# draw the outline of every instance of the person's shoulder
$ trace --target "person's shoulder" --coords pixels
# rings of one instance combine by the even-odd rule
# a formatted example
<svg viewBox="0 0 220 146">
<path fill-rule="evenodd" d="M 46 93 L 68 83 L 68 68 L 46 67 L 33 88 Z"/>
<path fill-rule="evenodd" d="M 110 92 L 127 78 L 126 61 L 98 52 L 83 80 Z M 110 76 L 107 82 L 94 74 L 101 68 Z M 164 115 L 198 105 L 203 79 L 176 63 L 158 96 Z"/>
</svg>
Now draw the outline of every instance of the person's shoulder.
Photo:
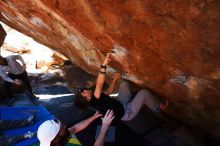
<svg viewBox="0 0 220 146">
<path fill-rule="evenodd" d="M 95 102 L 100 100 L 101 99 L 101 95 L 100 98 L 96 98 L 94 94 L 93 94 L 91 98 L 90 102 Z"/>
<path fill-rule="evenodd" d="M 110 98 L 110 96 L 106 94 L 103 92 L 102 92 L 100 96 L 101 101 L 102 100 Z"/>
<path fill-rule="evenodd" d="M 94 94 L 93 95 L 91 98 L 90 102 L 99 101 L 104 100 L 102 99 L 107 99 L 105 98 L 110 96 L 108 95 L 106 95 L 106 94 L 102 92 L 99 98 L 96 98 Z"/>
</svg>

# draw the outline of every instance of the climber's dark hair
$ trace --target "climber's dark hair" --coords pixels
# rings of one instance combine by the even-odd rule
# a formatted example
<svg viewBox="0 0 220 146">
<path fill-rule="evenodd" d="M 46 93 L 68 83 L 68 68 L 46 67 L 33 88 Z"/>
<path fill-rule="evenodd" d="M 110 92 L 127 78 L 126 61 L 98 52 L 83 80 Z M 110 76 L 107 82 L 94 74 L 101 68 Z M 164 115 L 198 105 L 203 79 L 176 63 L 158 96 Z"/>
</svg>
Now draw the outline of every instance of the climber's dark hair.
<svg viewBox="0 0 220 146">
<path fill-rule="evenodd" d="M 81 94 L 86 88 L 80 88 L 79 90 L 78 88 L 76 95 L 75 94 L 75 99 L 74 103 L 77 108 L 81 110 L 85 110 L 89 105 L 89 101 L 87 101 L 85 97 Z"/>
</svg>

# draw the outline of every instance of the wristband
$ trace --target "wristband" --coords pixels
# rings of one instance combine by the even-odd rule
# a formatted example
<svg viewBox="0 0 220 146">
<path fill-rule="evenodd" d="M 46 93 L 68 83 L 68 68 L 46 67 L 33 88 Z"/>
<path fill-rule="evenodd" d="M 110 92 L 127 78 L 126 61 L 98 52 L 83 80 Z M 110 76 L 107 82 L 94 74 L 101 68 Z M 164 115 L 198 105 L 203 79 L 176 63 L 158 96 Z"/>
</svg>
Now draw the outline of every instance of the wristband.
<svg viewBox="0 0 220 146">
<path fill-rule="evenodd" d="M 101 65 L 100 69 L 101 68 L 105 69 L 108 68 L 104 65 Z"/>
</svg>

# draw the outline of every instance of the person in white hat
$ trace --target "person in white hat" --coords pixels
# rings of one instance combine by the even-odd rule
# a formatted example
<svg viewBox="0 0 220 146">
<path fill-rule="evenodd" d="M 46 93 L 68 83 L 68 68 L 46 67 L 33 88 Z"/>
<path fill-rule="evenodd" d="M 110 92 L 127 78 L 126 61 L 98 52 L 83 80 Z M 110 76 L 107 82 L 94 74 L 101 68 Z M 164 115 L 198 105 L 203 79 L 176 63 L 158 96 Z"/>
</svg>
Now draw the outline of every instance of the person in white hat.
<svg viewBox="0 0 220 146">
<path fill-rule="evenodd" d="M 40 140 L 40 146 L 50 146 L 51 141 L 54 139 L 60 130 L 61 128 L 61 124 L 58 120 L 58 122 L 55 120 L 48 120 L 46 121 L 39 126 L 41 127 L 39 127 L 37 135 L 39 140 Z"/>
<path fill-rule="evenodd" d="M 81 131 L 87 127 L 90 123 L 102 115 L 98 113 L 100 112 L 96 112 L 95 114 L 87 119 L 76 124 L 69 128 L 68 128 L 59 121 L 55 119 L 53 120 L 48 120 L 41 124 L 38 129 L 37 136 L 40 142 L 40 146 L 64 146 L 67 138 L 68 138 L 70 134 L 75 134 Z M 104 143 L 104 138 L 107 130 L 109 126 L 114 118 L 114 114 L 112 110 L 108 110 L 105 115 L 102 119 L 102 125 L 101 130 L 97 139 L 95 142 L 94 146 L 102 146 Z"/>
</svg>

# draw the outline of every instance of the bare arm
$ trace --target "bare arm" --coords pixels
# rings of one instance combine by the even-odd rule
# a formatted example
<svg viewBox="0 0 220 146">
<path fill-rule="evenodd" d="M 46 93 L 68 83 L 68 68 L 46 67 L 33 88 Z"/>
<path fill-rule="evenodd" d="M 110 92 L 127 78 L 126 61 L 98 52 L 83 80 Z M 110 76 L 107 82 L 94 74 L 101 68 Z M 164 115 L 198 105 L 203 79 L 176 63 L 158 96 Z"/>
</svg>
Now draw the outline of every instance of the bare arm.
<svg viewBox="0 0 220 146">
<path fill-rule="evenodd" d="M 100 112 L 96 112 L 94 115 L 88 118 L 87 119 L 80 122 L 69 128 L 68 127 L 68 132 L 69 130 L 70 134 L 74 134 L 79 132 L 86 128 L 89 124 L 102 115 L 98 113 Z"/>
<path fill-rule="evenodd" d="M 102 92 L 103 86 L 105 81 L 106 73 L 106 68 L 101 67 L 100 71 L 97 78 L 95 92 L 94 91 L 94 96 L 98 99 L 99 99 Z M 111 61 L 110 57 L 110 53 L 108 53 L 104 60 L 102 64 L 102 66 L 103 66 L 107 67 L 105 66 Z"/>
<path fill-rule="evenodd" d="M 109 87 L 105 92 L 106 95 L 110 95 L 115 89 L 116 84 L 121 78 L 121 74 L 119 72 L 115 72 L 117 73 L 114 73 L 114 76 L 112 81 Z"/>
<path fill-rule="evenodd" d="M 104 140 L 107 130 L 111 123 L 114 118 L 114 115 L 112 110 L 108 110 L 105 115 L 103 119 L 102 117 L 102 126 L 98 137 L 95 142 L 94 146 L 103 146 L 104 142 Z"/>
</svg>

